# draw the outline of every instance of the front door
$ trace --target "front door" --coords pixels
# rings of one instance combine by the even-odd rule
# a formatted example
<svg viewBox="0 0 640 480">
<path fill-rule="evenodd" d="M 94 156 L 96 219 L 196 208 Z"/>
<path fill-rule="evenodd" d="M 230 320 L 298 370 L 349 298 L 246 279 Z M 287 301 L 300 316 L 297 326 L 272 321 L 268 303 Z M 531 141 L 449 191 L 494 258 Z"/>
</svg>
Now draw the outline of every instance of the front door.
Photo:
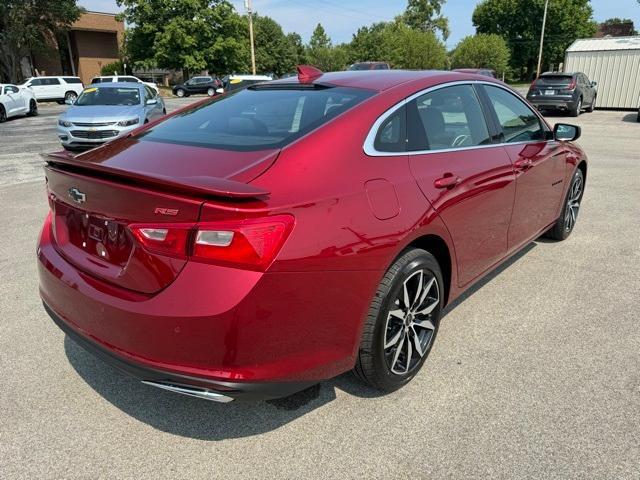
<svg viewBox="0 0 640 480">
<path fill-rule="evenodd" d="M 525 102 L 512 93 L 497 86 L 484 85 L 483 87 L 501 130 L 502 142 L 513 163 L 516 174 L 516 197 L 508 237 L 510 251 L 515 250 L 530 240 L 557 219 L 564 186 L 566 163 L 564 150 L 560 143 L 551 139 L 551 133 L 548 128 Z"/>
<path fill-rule="evenodd" d="M 443 220 L 452 237 L 457 258 L 459 286 L 464 286 L 502 259 L 507 253 L 507 236 L 515 193 L 515 178 L 511 160 L 505 149 L 498 145 L 493 145 L 488 129 L 486 119 L 474 87 L 470 85 L 454 85 L 433 90 L 407 103 L 407 120 L 408 152 L 411 170 L 425 196 Z"/>
</svg>

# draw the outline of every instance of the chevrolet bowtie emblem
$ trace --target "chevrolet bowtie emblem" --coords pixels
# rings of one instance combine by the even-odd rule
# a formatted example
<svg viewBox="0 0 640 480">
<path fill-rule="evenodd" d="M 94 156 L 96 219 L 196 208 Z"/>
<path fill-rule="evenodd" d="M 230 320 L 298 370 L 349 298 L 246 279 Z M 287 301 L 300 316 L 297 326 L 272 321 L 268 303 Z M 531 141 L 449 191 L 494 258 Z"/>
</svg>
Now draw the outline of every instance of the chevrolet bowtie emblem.
<svg viewBox="0 0 640 480">
<path fill-rule="evenodd" d="M 68 194 L 71 199 L 76 203 L 81 204 L 85 202 L 86 200 L 86 195 L 75 187 L 73 187 L 68 190 Z"/>
</svg>

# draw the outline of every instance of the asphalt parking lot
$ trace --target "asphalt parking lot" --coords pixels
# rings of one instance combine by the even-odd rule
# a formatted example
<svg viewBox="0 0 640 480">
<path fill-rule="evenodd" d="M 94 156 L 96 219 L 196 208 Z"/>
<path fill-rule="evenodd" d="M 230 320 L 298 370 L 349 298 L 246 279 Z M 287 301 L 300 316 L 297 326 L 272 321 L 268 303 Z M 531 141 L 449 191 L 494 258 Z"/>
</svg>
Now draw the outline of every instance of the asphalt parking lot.
<svg viewBox="0 0 640 480">
<path fill-rule="evenodd" d="M 640 479 L 640 126 L 631 112 L 597 111 L 574 118 L 550 119 L 577 123 L 584 128 L 580 142 L 590 157 L 585 196 L 575 232 L 563 243 L 536 241 L 447 310 L 435 347 L 424 369 L 410 385 L 393 394 L 379 396 L 346 374 L 288 399 L 267 403 L 214 404 L 157 390 L 132 380 L 99 361 L 66 338 L 44 312 L 37 293 L 35 243 L 47 207 L 39 153 L 59 149 L 54 122 L 64 106 L 44 105 L 38 118 L 19 118 L 0 125 L 0 258 L 0 362 L 3 377 L 0 392 L 0 478 L 218 478 L 229 477 L 266 478 L 542 478 Z M 169 112 L 195 99 L 167 101 Z"/>
</svg>

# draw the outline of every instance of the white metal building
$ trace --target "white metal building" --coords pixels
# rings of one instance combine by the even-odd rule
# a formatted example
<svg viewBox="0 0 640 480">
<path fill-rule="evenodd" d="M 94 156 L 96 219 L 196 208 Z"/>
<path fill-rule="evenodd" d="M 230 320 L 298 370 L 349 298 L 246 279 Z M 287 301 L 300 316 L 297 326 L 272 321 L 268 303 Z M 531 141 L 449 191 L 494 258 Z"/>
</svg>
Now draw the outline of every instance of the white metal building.
<svg viewBox="0 0 640 480">
<path fill-rule="evenodd" d="M 566 51 L 564 68 L 564 72 L 584 72 L 590 80 L 598 82 L 597 106 L 604 108 L 637 109 L 640 105 L 640 35 L 631 37 L 612 37 L 585 39 L 576 40 Z"/>
</svg>

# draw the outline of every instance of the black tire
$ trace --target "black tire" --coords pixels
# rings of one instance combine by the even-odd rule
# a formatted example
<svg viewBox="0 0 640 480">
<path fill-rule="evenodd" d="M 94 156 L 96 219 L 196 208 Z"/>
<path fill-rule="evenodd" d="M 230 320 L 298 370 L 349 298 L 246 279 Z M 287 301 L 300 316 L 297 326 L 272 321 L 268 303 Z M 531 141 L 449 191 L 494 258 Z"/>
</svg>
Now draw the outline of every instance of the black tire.
<svg viewBox="0 0 640 480">
<path fill-rule="evenodd" d="M 639 124 L 640 122 L 640 110 L 639 110 L 637 115 L 636 120 Z"/>
<path fill-rule="evenodd" d="M 592 102 L 589 107 L 588 107 L 586 111 L 589 113 L 592 113 L 595 109 L 597 97 L 595 94 Z"/>
<path fill-rule="evenodd" d="M 164 107 L 162 112 L 164 116 L 165 115 L 167 114 L 167 113 L 165 108 Z"/>
<path fill-rule="evenodd" d="M 180 97 L 181 98 L 186 96 L 186 91 L 183 89 L 180 88 L 176 90 L 176 96 Z"/>
<path fill-rule="evenodd" d="M 74 102 L 77 100 L 78 96 L 76 92 L 72 91 L 68 91 L 67 93 L 66 91 L 64 98 L 64 102 L 62 103 L 65 103 L 70 100 L 73 102 Z"/>
<path fill-rule="evenodd" d="M 38 109 L 37 102 L 33 99 L 31 99 L 29 104 L 30 106 L 27 116 L 37 116 L 38 114 Z"/>
<path fill-rule="evenodd" d="M 551 239 L 559 241 L 565 240 L 571 233 L 576 223 L 584 191 L 585 182 L 583 173 L 581 169 L 577 168 L 573 176 L 565 197 L 561 214 L 552 228 L 546 232 L 545 236 Z M 576 195 L 576 184 L 579 184 L 579 191 Z M 573 212 L 569 211 L 570 207 Z M 569 217 L 571 214 L 571 220 Z"/>
<path fill-rule="evenodd" d="M 583 100 L 581 96 L 578 100 L 578 101 L 574 107 L 570 109 L 569 114 L 573 117 L 577 117 L 580 115 L 582 108 L 582 104 Z"/>
<path fill-rule="evenodd" d="M 442 307 L 444 289 L 441 270 L 437 260 L 428 252 L 421 249 L 411 249 L 402 254 L 386 272 L 373 298 L 364 326 L 354 372 L 359 379 L 377 389 L 388 392 L 394 391 L 408 383 L 418 372 L 428 356 L 437 334 Z M 407 309 L 405 303 L 405 288 L 417 287 L 414 299 L 408 299 L 415 304 Z M 405 313 L 404 318 L 397 317 L 392 312 Z M 426 314 L 417 311 L 422 308 L 430 311 Z M 411 315 L 406 315 L 406 311 L 412 311 Z M 394 373 L 394 367 L 400 371 Z M 431 327 L 425 328 L 428 323 Z"/>
<path fill-rule="evenodd" d="M 2 123 L 6 121 L 7 120 L 7 116 L 6 111 L 3 105 L 1 103 L 0 106 L 0 123 Z"/>
</svg>

